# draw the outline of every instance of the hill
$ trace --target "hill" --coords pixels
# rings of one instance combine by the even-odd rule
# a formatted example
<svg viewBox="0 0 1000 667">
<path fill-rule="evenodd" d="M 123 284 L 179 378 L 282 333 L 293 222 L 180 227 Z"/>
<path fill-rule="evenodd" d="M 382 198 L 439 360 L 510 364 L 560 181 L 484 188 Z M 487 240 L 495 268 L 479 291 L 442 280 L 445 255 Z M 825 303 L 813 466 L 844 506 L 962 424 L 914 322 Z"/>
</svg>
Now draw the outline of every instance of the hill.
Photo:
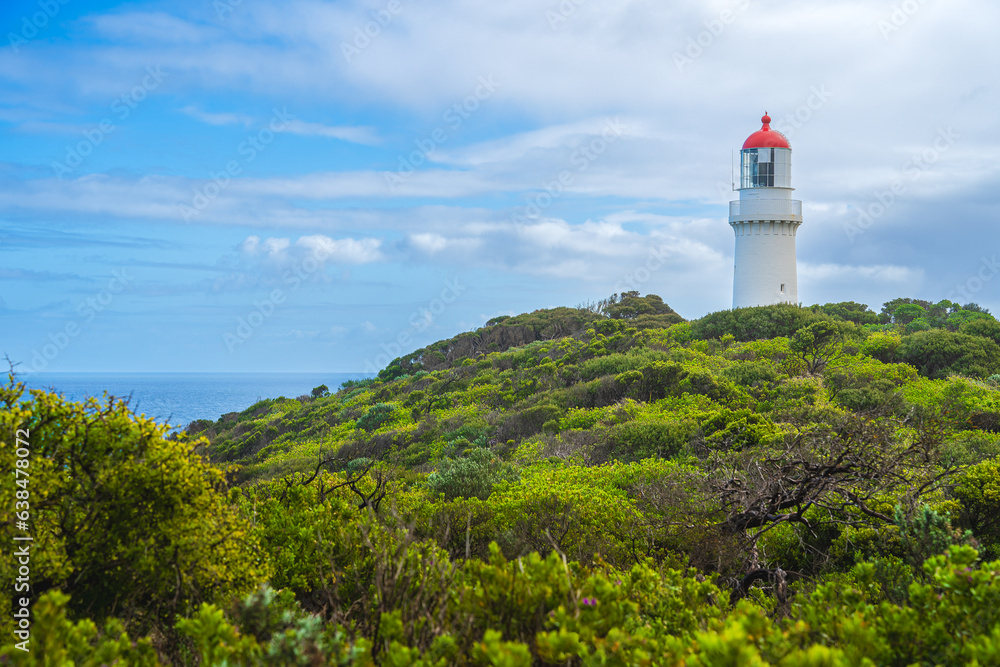
<svg viewBox="0 0 1000 667">
<path fill-rule="evenodd" d="M 787 305 L 724 311 L 686 322 L 657 296 L 629 292 L 584 307 L 551 309 L 497 320 L 393 361 L 377 377 L 304 397 L 267 399 L 240 413 L 195 423 L 174 440 L 109 407 L 70 408 L 40 393 L 16 417 L 62 445 L 38 443 L 66 463 L 40 468 L 65 505 L 108 518 L 100 548 L 66 534 L 72 524 L 40 507 L 40 582 L 73 598 L 44 597 L 36 633 L 54 637 L 85 636 L 80 644 L 137 660 L 113 628 L 98 636 L 64 624 L 123 617 L 133 633 L 148 633 L 157 659 L 184 662 L 183 655 L 266 664 L 373 664 L 861 664 L 963 664 L 993 660 L 1000 609 L 1000 519 L 1000 322 L 974 304 L 896 299 L 877 312 L 853 302 L 803 308 Z M 159 525 L 173 525 L 171 549 L 141 519 L 144 506 L 160 508 Z M 174 461 L 169 485 L 134 461 Z M 58 430 L 107 443 L 91 458 Z M 210 513 L 181 512 L 188 489 Z M 113 597 L 97 585 L 104 573 L 118 584 Z M 121 497 L 138 513 L 112 513 Z"/>
</svg>

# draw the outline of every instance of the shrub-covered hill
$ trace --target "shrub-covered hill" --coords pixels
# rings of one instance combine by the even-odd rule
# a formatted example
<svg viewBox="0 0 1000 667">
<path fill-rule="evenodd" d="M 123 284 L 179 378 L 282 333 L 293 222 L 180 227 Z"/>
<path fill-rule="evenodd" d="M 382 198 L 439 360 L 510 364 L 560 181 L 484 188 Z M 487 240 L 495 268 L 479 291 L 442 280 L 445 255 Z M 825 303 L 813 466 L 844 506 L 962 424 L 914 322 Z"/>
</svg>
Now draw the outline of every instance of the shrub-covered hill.
<svg viewBox="0 0 1000 667">
<path fill-rule="evenodd" d="M 998 664 L 1000 653 L 1000 485 L 1000 323 L 977 306 L 896 299 L 877 313 L 857 303 L 741 309 L 685 322 L 656 296 L 626 293 L 583 308 L 541 311 L 499 321 L 393 362 L 376 378 L 294 399 L 271 399 L 174 436 L 117 403 L 76 405 L 40 391 L 27 398 L 15 379 L 0 390 L 0 461 L 5 469 L 26 468 L 24 487 L 3 487 L 0 539 L 13 543 L 15 499 L 29 500 L 33 535 L 31 657 L 9 646 L 2 653 L 25 664 L 82 664 L 593 665 L 827 665 Z M 24 467 L 12 437 L 22 431 L 31 440 Z M 4 635 L 13 638 L 12 607 L 2 607 Z M 14 564 L 4 561 L 0 576 L 14 582 Z"/>
<path fill-rule="evenodd" d="M 588 308 L 561 308 L 490 321 L 485 328 L 436 343 L 390 363 L 374 380 L 347 383 L 337 394 L 263 400 L 242 412 L 191 424 L 187 430 L 210 438 L 209 457 L 219 463 L 241 463 L 240 480 L 266 478 L 312 468 L 320 455 L 344 466 L 354 459 L 383 460 L 425 473 L 463 458 L 466 452 L 485 448 L 506 460 L 555 457 L 592 465 L 614 460 L 633 461 L 647 457 L 704 456 L 716 450 L 730 451 L 781 439 L 803 427 L 849 417 L 911 419 L 941 411 L 945 394 L 962 406 L 946 415 L 950 441 L 989 440 L 998 428 L 995 386 L 1000 367 L 1000 323 L 974 305 L 945 304 L 933 328 L 924 328 L 918 318 L 871 310 L 853 302 L 804 308 L 788 305 L 723 311 L 686 323 L 657 297 L 625 293 Z M 926 309 L 901 298 L 886 305 L 895 310 Z"/>
</svg>

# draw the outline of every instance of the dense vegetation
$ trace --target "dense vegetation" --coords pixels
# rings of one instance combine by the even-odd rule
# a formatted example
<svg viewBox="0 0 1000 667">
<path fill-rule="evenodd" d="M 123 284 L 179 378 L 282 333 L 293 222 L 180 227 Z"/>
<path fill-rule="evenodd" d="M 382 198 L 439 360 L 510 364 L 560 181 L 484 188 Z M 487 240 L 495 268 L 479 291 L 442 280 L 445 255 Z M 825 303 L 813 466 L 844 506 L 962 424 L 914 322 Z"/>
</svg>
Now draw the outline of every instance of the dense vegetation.
<svg viewBox="0 0 1000 667">
<path fill-rule="evenodd" d="M 686 322 L 658 297 L 630 292 L 592 304 L 492 320 L 484 327 L 394 360 L 378 377 L 292 399 L 270 399 L 173 436 L 114 401 L 77 405 L 38 391 L 28 398 L 14 376 L 3 390 L 3 466 L 14 469 L 13 429 L 31 429 L 33 653 L 4 650 L 21 663 L 125 664 L 640 665 L 1000 664 L 1000 355 L 1000 323 L 977 305 L 897 299 L 875 312 L 858 303 L 737 309 Z M 14 506 L 15 488 L 3 487 L 4 513 Z M 6 515 L 3 539 L 10 543 L 15 521 Z M 4 561 L 0 574 L 12 582 L 16 565 Z"/>
</svg>

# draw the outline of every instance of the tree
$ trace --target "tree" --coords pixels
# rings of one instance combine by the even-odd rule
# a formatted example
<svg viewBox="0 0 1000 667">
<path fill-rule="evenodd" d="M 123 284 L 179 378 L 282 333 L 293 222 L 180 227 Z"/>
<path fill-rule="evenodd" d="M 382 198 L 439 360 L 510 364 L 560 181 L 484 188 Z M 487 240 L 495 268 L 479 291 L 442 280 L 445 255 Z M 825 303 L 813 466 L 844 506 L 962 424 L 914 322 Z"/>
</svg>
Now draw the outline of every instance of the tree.
<svg viewBox="0 0 1000 667">
<path fill-rule="evenodd" d="M 96 619 L 117 615 L 142 627 L 169 631 L 176 614 L 185 612 L 202 602 L 228 602 L 231 595 L 250 591 L 267 575 L 245 521 L 227 501 L 224 472 L 211 466 L 195 451 L 208 443 L 183 434 L 167 437 L 168 427 L 133 413 L 126 402 L 112 398 L 75 403 L 52 393 L 34 390 L 30 399 L 24 399 L 24 386 L 11 375 L 7 385 L 0 387 L 0 469 L 15 471 L 15 459 L 27 461 L 23 489 L 5 483 L 0 491 L 0 538 L 8 545 L 25 529 L 15 530 L 15 489 L 23 492 L 34 547 L 31 554 L 31 597 L 56 588 L 72 596 L 71 607 Z M 14 581 L 15 558 L 0 561 L 0 580 Z M 25 457 L 15 457 L 15 436 L 24 442 Z M 7 606 L 11 597 L 4 596 L 0 605 Z M 3 618 L 12 618 L 5 607 Z"/>
<path fill-rule="evenodd" d="M 640 297 L 638 291 L 629 291 L 619 294 L 614 294 L 598 303 L 599 311 L 612 319 L 635 319 L 643 315 L 669 315 L 676 316 L 666 323 L 668 324 L 684 321 L 679 315 L 656 294 L 648 294 L 644 297 Z"/>
<path fill-rule="evenodd" d="M 313 387 L 311 394 L 313 398 L 317 398 L 329 395 L 329 389 L 327 385 L 323 384 L 319 386 L 314 388 Z"/>
<path fill-rule="evenodd" d="M 953 495 L 961 504 L 960 520 L 962 527 L 970 529 L 976 537 L 982 541 L 984 550 L 994 557 L 1000 549 L 1000 459 L 995 458 L 983 461 L 967 469 L 953 490 Z"/>
<path fill-rule="evenodd" d="M 915 366 L 921 374 L 933 379 L 940 379 L 954 373 L 975 377 L 984 378 L 996 373 L 1000 366 L 1000 346 L 988 339 L 939 329 L 920 331 L 905 337 L 897 352 L 898 360 Z"/>
<path fill-rule="evenodd" d="M 991 312 L 987 309 L 974 302 L 970 302 L 961 306 L 961 309 L 974 312 L 979 312 L 987 314 Z"/>
<path fill-rule="evenodd" d="M 858 303 L 849 300 L 848 302 L 828 303 L 821 306 L 817 305 L 812 306 L 813 312 L 822 312 L 842 320 L 853 322 L 860 325 L 869 324 L 877 324 L 879 321 L 878 313 L 871 311 L 867 305 Z"/>
<path fill-rule="evenodd" d="M 902 304 L 895 309 L 892 314 L 894 323 L 902 324 L 906 325 L 918 319 L 924 318 L 927 313 L 926 309 L 920 305 L 916 304 Z"/>
<path fill-rule="evenodd" d="M 957 468 L 942 461 L 940 455 L 941 434 L 934 423 L 914 423 L 914 433 L 904 440 L 898 436 L 901 421 L 888 418 L 873 421 L 862 417 L 846 416 L 829 425 L 814 424 L 785 439 L 782 448 L 764 455 L 758 450 L 750 450 L 722 463 L 714 473 L 714 484 L 727 517 L 722 526 L 754 544 L 777 525 L 785 523 L 803 529 L 800 539 L 804 542 L 828 528 L 838 530 L 848 526 L 869 528 L 896 524 L 896 518 L 884 509 L 885 498 L 896 497 L 904 507 L 912 507 L 940 493 Z"/>
<path fill-rule="evenodd" d="M 703 340 L 720 339 L 726 334 L 732 334 L 739 343 L 783 336 L 790 337 L 798 330 L 818 321 L 832 321 L 832 317 L 827 314 L 789 304 L 779 304 L 770 306 L 739 308 L 711 313 L 692 323 L 691 332 L 694 338 Z"/>
<path fill-rule="evenodd" d="M 959 329 L 960 333 L 987 338 L 994 341 L 995 343 L 1000 344 L 1000 322 L 992 319 L 972 319 L 962 324 Z"/>
<path fill-rule="evenodd" d="M 842 344 L 845 338 L 844 331 L 837 323 L 823 321 L 814 323 L 795 332 L 790 343 L 791 348 L 806 364 L 809 373 L 815 373 L 842 354 Z"/>
</svg>

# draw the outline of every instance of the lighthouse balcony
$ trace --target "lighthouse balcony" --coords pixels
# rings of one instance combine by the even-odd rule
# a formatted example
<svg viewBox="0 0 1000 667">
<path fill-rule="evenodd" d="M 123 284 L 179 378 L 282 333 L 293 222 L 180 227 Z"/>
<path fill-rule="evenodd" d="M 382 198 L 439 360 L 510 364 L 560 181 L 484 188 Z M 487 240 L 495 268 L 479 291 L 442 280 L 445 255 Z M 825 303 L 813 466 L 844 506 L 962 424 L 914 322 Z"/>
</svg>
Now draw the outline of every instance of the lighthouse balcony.
<svg viewBox="0 0 1000 667">
<path fill-rule="evenodd" d="M 786 199 L 746 199 L 730 202 L 729 223 L 748 221 L 767 220 L 777 220 L 797 222 L 802 223 L 802 201 Z"/>
</svg>

